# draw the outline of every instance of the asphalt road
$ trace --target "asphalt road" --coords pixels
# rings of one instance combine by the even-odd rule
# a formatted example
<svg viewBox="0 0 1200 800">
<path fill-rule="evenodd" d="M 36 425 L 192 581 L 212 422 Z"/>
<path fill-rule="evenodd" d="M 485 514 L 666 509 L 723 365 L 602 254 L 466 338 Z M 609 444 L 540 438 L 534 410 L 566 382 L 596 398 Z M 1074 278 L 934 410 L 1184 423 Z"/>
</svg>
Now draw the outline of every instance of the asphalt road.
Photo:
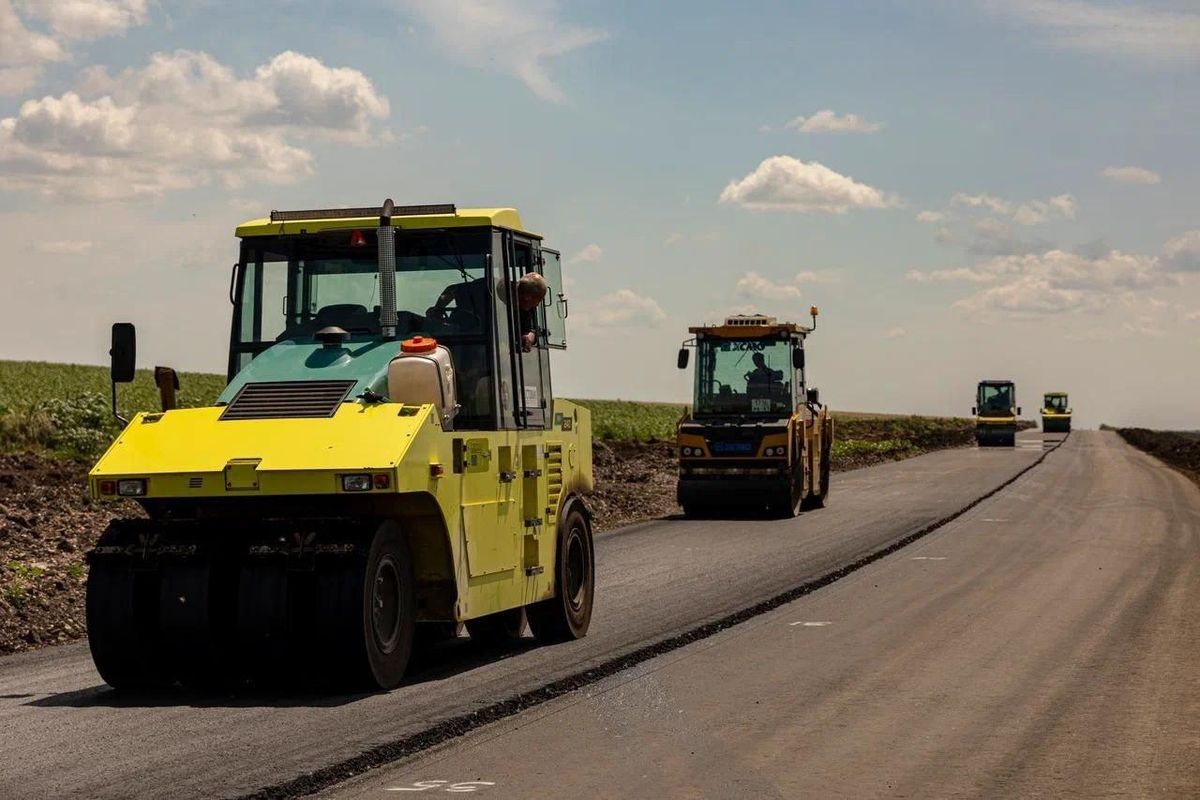
<svg viewBox="0 0 1200 800">
<path fill-rule="evenodd" d="M 529 646 L 513 654 L 486 653 L 464 639 L 420 659 L 408 684 L 390 693 L 348 696 L 221 696 L 171 693 L 125 699 L 104 686 L 93 668 L 85 645 L 73 645 L 0 659 L 0 798 L 231 797 L 273 786 L 439 725 L 449 719 L 612 661 L 647 645 L 754 605 L 911 536 L 1002 486 L 1044 455 L 1040 436 L 1026 436 L 1018 449 L 952 450 L 835 476 L 828 507 L 785 522 L 762 520 L 657 521 L 613 531 L 597 539 L 598 592 L 590 634 L 578 642 L 550 647 Z M 1054 452 L 1032 474 L 1053 475 L 1065 460 Z M 887 616 L 904 601 L 879 592 Z M 1076 490 L 1088 491 L 1089 472 L 1076 476 Z M 1046 513 L 1061 518 L 1052 502 Z"/>
<path fill-rule="evenodd" d="M 494 798 L 629 797 L 793 798 L 937 797 L 1200 798 L 1200 488 L 1108 433 L 1078 432 L 1042 465 L 947 526 L 811 595 L 706 639 L 329 791 L 338 798 L 382 798 L 428 786 L 422 794 L 468 791 Z"/>
</svg>

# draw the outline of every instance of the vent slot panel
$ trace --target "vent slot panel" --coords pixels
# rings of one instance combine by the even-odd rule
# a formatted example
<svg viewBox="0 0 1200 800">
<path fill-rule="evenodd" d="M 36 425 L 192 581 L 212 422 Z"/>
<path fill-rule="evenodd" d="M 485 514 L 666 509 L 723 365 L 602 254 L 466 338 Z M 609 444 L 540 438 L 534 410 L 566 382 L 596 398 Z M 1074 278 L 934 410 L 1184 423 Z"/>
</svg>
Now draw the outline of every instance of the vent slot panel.
<svg viewBox="0 0 1200 800">
<path fill-rule="evenodd" d="M 284 418 L 330 418 L 335 414 L 341 403 L 345 401 L 355 384 L 353 380 L 336 381 L 292 381 L 249 383 L 242 387 L 220 417 L 221 420 L 234 420 Z"/>
<path fill-rule="evenodd" d="M 548 443 L 546 449 L 547 501 L 547 508 L 546 519 L 552 520 L 557 509 L 562 494 L 563 484 L 562 445 L 557 443 Z"/>
</svg>

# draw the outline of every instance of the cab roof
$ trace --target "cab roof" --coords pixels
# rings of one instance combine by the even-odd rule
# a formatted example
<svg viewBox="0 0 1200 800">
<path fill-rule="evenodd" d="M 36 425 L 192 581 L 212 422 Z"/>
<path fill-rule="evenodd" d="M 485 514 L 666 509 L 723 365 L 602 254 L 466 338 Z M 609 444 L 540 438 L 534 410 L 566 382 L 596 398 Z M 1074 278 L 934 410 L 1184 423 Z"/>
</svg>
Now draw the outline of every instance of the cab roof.
<svg viewBox="0 0 1200 800">
<path fill-rule="evenodd" d="M 236 227 L 236 236 L 243 237 L 271 236 L 362 228 L 373 228 L 379 226 L 379 214 L 373 208 L 342 210 L 337 209 L 294 212 L 272 212 L 272 216 L 247 221 Z M 489 226 L 510 229 L 541 240 L 541 235 L 525 230 L 518 211 L 513 208 L 486 208 L 424 207 L 436 209 L 436 213 L 404 213 L 405 207 L 397 206 L 392 219 L 392 226 L 401 230 L 424 230 Z M 338 212 L 362 212 L 362 216 L 340 216 Z M 422 207 L 407 207 L 420 211 Z"/>
</svg>

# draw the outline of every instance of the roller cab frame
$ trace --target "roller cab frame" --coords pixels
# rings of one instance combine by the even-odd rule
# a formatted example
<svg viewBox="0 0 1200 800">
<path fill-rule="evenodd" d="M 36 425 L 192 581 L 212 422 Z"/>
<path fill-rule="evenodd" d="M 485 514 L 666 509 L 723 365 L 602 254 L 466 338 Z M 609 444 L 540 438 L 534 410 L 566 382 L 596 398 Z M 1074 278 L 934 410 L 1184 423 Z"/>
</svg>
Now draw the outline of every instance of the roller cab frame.
<svg viewBox="0 0 1200 800">
<path fill-rule="evenodd" d="M 382 207 L 281 212 L 239 226 L 240 254 L 231 276 L 228 386 L 211 406 L 136 413 L 89 474 L 89 492 L 96 501 L 134 500 L 146 518 L 117 519 L 89 557 L 88 626 L 93 655 L 103 679 L 119 688 L 214 680 L 347 684 L 387 689 L 401 682 L 414 641 L 456 634 L 463 622 L 474 637 L 493 643 L 520 635 L 526 621 L 539 639 L 560 641 L 585 635 L 590 619 L 595 578 L 590 515 L 583 496 L 593 488 L 590 411 L 552 395 L 549 350 L 566 348 L 567 301 L 562 289 L 560 257 L 509 208 L 397 207 L 389 199 Z M 430 385 L 405 383 L 393 364 L 412 341 L 427 347 L 431 338 L 448 353 L 453 370 L 434 368 Z M 114 327 L 113 387 L 133 378 L 133 326 Z M 550 290 L 540 305 L 526 309 L 515 287 L 526 272 L 543 273 Z M 536 342 L 525 352 L 521 338 L 531 328 Z"/>
<path fill-rule="evenodd" d="M 686 369 L 692 349 L 696 355 L 693 402 L 676 426 L 679 467 L 677 499 L 687 516 L 768 512 L 786 517 L 824 504 L 829 488 L 833 422 L 827 407 L 820 403 L 819 390 L 807 386 L 804 345 L 807 337 L 815 330 L 818 310 L 813 306 L 811 328 L 761 315 L 731 316 L 723 324 L 689 327 L 690 338 L 680 350 L 677 367 Z"/>
<path fill-rule="evenodd" d="M 976 419 L 975 436 L 978 447 L 1000 446 L 1009 447 L 1015 446 L 1017 427 L 1017 419 L 1022 410 L 1016 404 L 1015 384 L 1009 380 L 983 380 L 977 384 L 976 405 L 971 410 Z"/>
<path fill-rule="evenodd" d="M 1069 433 L 1071 429 L 1072 410 L 1069 405 L 1069 398 L 1067 392 L 1049 392 L 1044 395 L 1042 414 L 1042 425 L 1044 433 Z"/>
</svg>

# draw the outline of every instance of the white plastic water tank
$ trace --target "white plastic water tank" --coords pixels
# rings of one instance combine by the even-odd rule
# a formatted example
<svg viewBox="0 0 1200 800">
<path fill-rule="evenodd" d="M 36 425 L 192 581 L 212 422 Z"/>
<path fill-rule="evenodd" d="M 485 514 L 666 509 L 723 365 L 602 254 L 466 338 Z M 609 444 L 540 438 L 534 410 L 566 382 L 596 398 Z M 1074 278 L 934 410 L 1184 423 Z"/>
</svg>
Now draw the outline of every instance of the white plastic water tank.
<svg viewBox="0 0 1200 800">
<path fill-rule="evenodd" d="M 456 398 L 453 361 L 448 349 L 430 337 L 415 336 L 402 342 L 400 354 L 389 363 L 387 379 L 388 395 L 390 401 L 413 405 L 433 403 L 442 422 L 447 425 L 459 410 Z"/>
</svg>

